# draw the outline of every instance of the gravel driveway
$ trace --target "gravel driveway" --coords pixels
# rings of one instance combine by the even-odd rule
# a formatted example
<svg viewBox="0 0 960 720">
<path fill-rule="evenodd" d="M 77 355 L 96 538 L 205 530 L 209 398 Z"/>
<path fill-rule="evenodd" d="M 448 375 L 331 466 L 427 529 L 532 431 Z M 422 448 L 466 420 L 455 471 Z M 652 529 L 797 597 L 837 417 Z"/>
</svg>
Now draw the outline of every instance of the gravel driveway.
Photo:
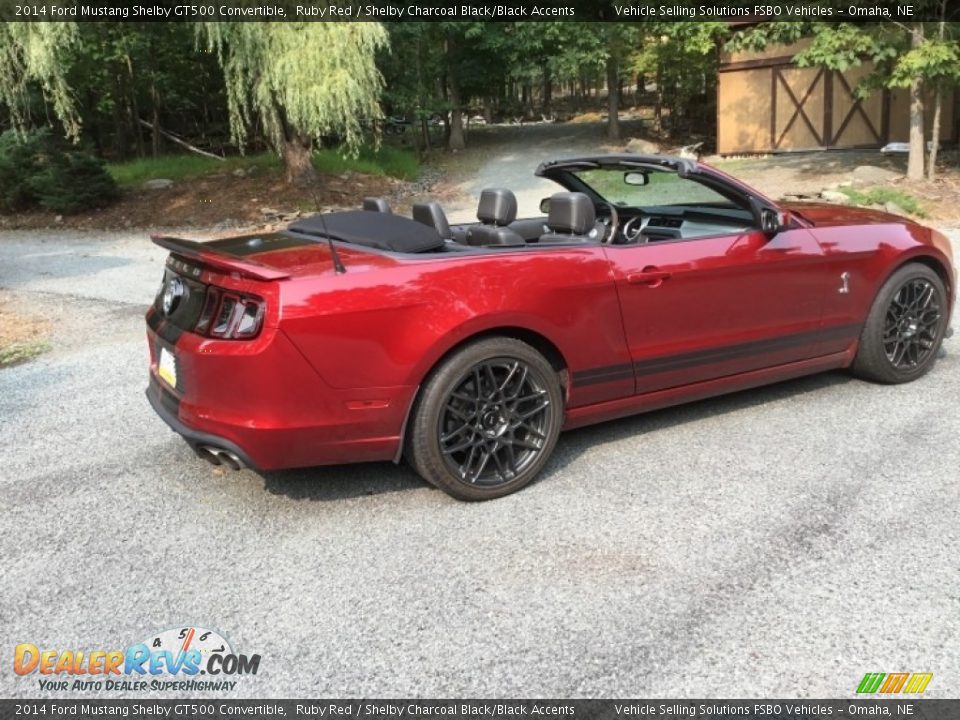
<svg viewBox="0 0 960 720">
<path fill-rule="evenodd" d="M 960 366 L 954 340 L 932 374 L 909 386 L 877 387 L 835 372 L 564 434 L 541 480 L 518 494 L 487 504 L 461 504 L 426 486 L 407 468 L 383 464 L 274 473 L 223 473 L 201 461 L 152 413 L 144 397 L 147 357 L 141 316 L 161 277 L 163 253 L 138 234 L 0 233 L 0 283 L 25 306 L 57 319 L 52 352 L 28 364 L 0 371 L 0 645 L 8 660 L 0 671 L 0 696 L 43 697 L 35 677 L 15 678 L 9 660 L 16 643 L 86 649 L 124 647 L 162 629 L 190 624 L 222 630 L 239 652 L 262 654 L 259 675 L 241 678 L 234 690 L 206 697 L 393 696 L 847 697 L 866 671 L 933 671 L 927 697 L 956 697 L 960 691 L 960 507 L 956 470 L 960 463 Z"/>
</svg>

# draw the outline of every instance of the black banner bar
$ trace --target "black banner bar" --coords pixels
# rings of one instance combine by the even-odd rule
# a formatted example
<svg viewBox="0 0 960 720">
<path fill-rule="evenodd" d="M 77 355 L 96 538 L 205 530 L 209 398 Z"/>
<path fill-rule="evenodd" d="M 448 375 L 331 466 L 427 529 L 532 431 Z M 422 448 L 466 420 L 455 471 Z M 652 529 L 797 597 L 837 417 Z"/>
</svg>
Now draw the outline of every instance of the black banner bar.
<svg viewBox="0 0 960 720">
<path fill-rule="evenodd" d="M 0 718 L 70 718 L 81 720 L 110 717 L 175 718 L 179 720 L 218 720 L 222 718 L 275 718 L 313 720 L 331 720 L 347 718 L 351 720 L 444 720 L 457 719 L 488 720 L 576 718 L 594 720 L 644 720 L 650 718 L 665 720 L 725 720 L 732 717 L 753 720 L 806 720 L 885 717 L 906 720 L 955 720 L 960 717 L 960 700 L 858 698 L 847 700 L 511 700 L 389 699 L 367 700 L 223 700 L 215 699 L 143 700 L 119 699 L 113 700 L 53 699 L 0 700 Z"/>
<path fill-rule="evenodd" d="M 144 22 L 249 21 L 312 21 L 327 22 L 350 21 L 408 22 L 481 21 L 489 22 L 534 21 L 644 22 L 683 21 L 729 21 L 744 22 L 783 21 L 856 22 L 940 20 L 938 12 L 930 2 L 887 0 L 801 0 L 793 2 L 763 2 L 755 0 L 515 0 L 511 1 L 461 0 L 238 0 L 60 0 L 54 1 L 0 0 L 0 20 L 16 22 L 72 21 L 77 22 L 127 21 Z M 951 3 L 946 20 L 960 20 L 960 3 Z"/>
</svg>

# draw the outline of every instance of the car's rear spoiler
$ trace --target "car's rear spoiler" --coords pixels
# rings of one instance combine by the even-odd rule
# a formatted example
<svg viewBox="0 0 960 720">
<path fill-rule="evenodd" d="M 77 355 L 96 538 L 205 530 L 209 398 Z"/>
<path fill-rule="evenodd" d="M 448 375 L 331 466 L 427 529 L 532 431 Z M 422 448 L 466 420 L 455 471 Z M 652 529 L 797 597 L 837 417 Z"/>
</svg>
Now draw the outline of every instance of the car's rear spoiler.
<svg viewBox="0 0 960 720">
<path fill-rule="evenodd" d="M 238 258 L 224 253 L 212 248 L 207 244 L 185 239 L 158 235 L 151 235 L 151 240 L 157 245 L 185 258 L 198 261 L 207 266 L 221 271 L 238 273 L 244 276 L 259 280 L 267 281 L 284 279 L 290 277 L 289 273 L 274 269 L 253 261 Z"/>
</svg>

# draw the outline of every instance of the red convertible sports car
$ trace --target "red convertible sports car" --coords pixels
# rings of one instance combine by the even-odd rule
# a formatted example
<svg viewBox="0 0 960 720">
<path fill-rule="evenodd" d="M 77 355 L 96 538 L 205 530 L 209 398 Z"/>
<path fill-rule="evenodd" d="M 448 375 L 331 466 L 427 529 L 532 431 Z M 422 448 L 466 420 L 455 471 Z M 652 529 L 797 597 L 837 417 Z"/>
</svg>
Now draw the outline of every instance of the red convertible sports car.
<svg viewBox="0 0 960 720">
<path fill-rule="evenodd" d="M 913 380 L 929 370 L 948 331 L 956 284 L 950 245 L 942 234 L 903 218 L 871 210 L 809 203 L 778 204 L 716 169 L 687 159 L 626 154 L 548 161 L 535 170 L 562 190 L 542 201 L 540 217 L 518 219 L 516 197 L 507 189 L 483 190 L 475 223 L 451 226 L 437 202 L 415 204 L 411 218 L 393 214 L 383 199 L 367 198 L 362 210 L 324 214 L 293 222 L 286 231 L 198 243 L 164 236 L 153 240 L 170 251 L 162 286 L 146 317 L 151 362 L 148 398 L 159 415 L 203 457 L 214 463 L 265 470 L 359 461 L 408 460 L 425 479 L 461 500 L 501 497 L 528 484 L 547 463 L 561 430 L 839 367 L 871 380 L 892 383 Z"/>
</svg>

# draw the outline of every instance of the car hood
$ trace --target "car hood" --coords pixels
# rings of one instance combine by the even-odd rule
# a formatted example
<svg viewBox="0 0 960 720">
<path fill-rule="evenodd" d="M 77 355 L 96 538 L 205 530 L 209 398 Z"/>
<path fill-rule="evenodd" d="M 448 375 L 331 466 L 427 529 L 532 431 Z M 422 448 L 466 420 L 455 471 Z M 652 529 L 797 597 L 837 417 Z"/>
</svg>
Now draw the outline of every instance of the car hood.
<svg viewBox="0 0 960 720">
<path fill-rule="evenodd" d="M 825 203 L 803 202 L 783 202 L 779 204 L 785 209 L 796 212 L 800 217 L 809 221 L 816 227 L 822 227 L 873 224 L 916 224 L 910 219 L 883 211 L 866 208 Z"/>
</svg>

